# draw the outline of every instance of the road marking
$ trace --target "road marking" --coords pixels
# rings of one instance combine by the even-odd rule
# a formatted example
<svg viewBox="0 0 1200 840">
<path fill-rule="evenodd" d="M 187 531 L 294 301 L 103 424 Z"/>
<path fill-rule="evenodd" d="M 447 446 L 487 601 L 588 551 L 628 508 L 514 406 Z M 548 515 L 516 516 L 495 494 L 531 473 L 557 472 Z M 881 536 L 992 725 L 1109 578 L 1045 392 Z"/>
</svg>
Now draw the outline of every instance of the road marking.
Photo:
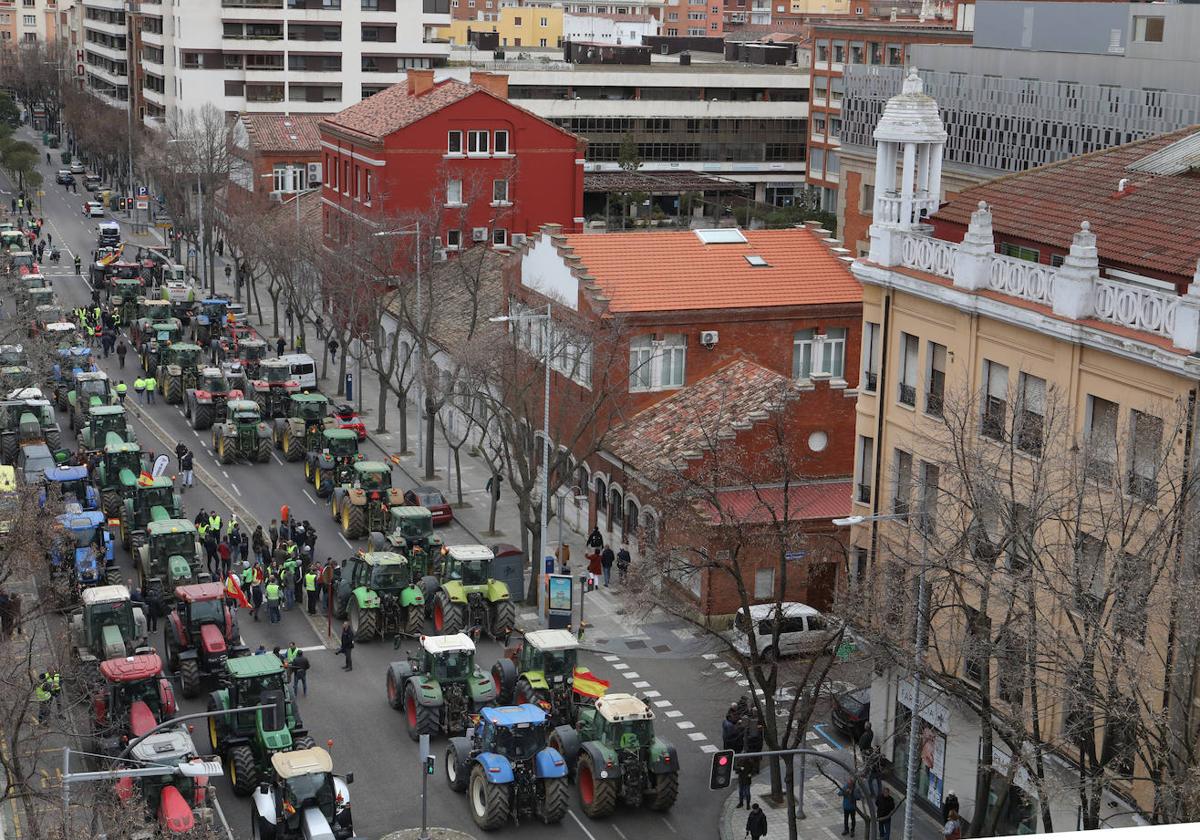
<svg viewBox="0 0 1200 840">
<path fill-rule="evenodd" d="M 316 505 L 318 504 L 315 499 L 311 496 L 306 489 L 302 491 L 308 500 L 313 504 Z"/>
<path fill-rule="evenodd" d="M 326 650 L 326 645 L 316 645 L 314 646 L 310 646 L 300 647 L 299 650 L 306 652 L 321 650 Z"/>
<path fill-rule="evenodd" d="M 675 718 L 683 716 L 683 712 L 679 710 L 669 710 L 665 713 L 668 718 Z"/>
<path fill-rule="evenodd" d="M 651 684 L 645 681 L 637 681 L 633 683 L 633 687 L 639 689 L 644 689 L 648 688 Z"/>
<path fill-rule="evenodd" d="M 221 471 L 223 476 L 228 479 L 229 478 L 229 474 L 223 469 Z"/>
<path fill-rule="evenodd" d="M 628 839 L 615 824 L 611 826 L 618 835 L 623 840 L 628 840 Z"/>
<path fill-rule="evenodd" d="M 636 672 L 631 671 L 624 674 L 625 677 L 632 679 L 639 678 L 640 674 Z"/>
<path fill-rule="evenodd" d="M 343 541 L 353 552 L 354 546 L 348 541 L 344 535 L 339 533 L 340 537 Z"/>
<path fill-rule="evenodd" d="M 236 483 L 231 483 L 230 485 L 232 488 L 237 494 L 241 498 L 242 494 L 239 488 L 237 487 Z"/>
<path fill-rule="evenodd" d="M 669 829 L 673 833 L 677 833 L 677 831 L 665 817 L 661 817 L 662 821 Z"/>
<path fill-rule="evenodd" d="M 574 813 L 571 809 L 566 812 L 576 823 L 586 836 L 592 840 L 596 840 L 595 836 L 590 832 Z"/>
<path fill-rule="evenodd" d="M 688 738 L 694 741 L 708 741 L 707 736 L 699 732 L 693 733 L 688 733 Z"/>
<path fill-rule="evenodd" d="M 679 729 L 684 730 L 693 729 L 695 728 L 695 724 L 689 721 L 676 721 L 676 725 Z"/>
<path fill-rule="evenodd" d="M 713 744 L 705 744 L 700 747 L 702 752 L 710 754 L 718 752 L 718 747 Z"/>
<path fill-rule="evenodd" d="M 702 655 L 704 659 L 709 660 L 713 660 L 717 658 L 717 654 L 713 653 L 704 653 Z"/>
<path fill-rule="evenodd" d="M 613 668 L 623 671 L 630 669 L 630 666 L 624 663 L 617 662 L 613 664 Z"/>
<path fill-rule="evenodd" d="M 835 748 L 841 748 L 841 744 L 835 739 L 824 731 L 824 724 L 815 724 L 812 728 L 819 736 Z"/>
<path fill-rule="evenodd" d="M 605 661 L 610 662 L 615 662 L 619 661 L 620 657 L 616 655 L 606 655 L 602 657 Z"/>
<path fill-rule="evenodd" d="M 749 687 L 749 681 L 745 679 L 737 679 L 737 684 L 742 687 Z"/>
<path fill-rule="evenodd" d="M 720 661 L 718 662 L 714 662 L 713 665 L 716 669 L 728 669 L 731 667 L 728 662 Z"/>
<path fill-rule="evenodd" d="M 659 708 L 665 708 L 673 706 L 672 702 L 668 700 L 654 700 L 652 704 Z"/>
<path fill-rule="evenodd" d="M 660 692 L 656 691 L 648 691 L 644 692 L 642 696 L 646 698 L 657 698 L 661 696 Z"/>
<path fill-rule="evenodd" d="M 736 679 L 741 676 L 741 672 L 734 670 L 724 671 L 724 675 L 728 678 L 732 679 Z"/>
<path fill-rule="evenodd" d="M 280 458 L 277 453 L 272 452 L 272 456 L 276 462 L 280 464 L 280 465 L 284 465 L 284 461 L 280 459 Z"/>
</svg>

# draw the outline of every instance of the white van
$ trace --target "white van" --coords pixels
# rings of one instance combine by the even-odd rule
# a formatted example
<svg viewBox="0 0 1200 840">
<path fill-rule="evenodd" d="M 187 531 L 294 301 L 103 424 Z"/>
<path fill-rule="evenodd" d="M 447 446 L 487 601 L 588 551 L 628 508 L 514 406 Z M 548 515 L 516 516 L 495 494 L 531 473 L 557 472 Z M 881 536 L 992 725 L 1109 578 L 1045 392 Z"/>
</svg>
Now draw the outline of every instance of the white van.
<svg viewBox="0 0 1200 840">
<path fill-rule="evenodd" d="M 315 360 L 307 354 L 299 353 L 295 354 L 285 354 L 279 358 L 290 365 L 292 378 L 298 382 L 302 391 L 311 391 L 317 389 L 317 378 Z"/>
<path fill-rule="evenodd" d="M 726 633 L 732 645 L 744 655 L 749 655 L 747 631 L 752 626 L 758 650 L 766 657 L 813 656 L 825 652 L 836 637 L 840 628 L 838 620 L 824 615 L 814 608 L 798 602 L 782 602 L 777 613 L 775 603 L 753 605 L 749 609 L 749 617 L 741 610 L 735 615 L 734 628 Z M 777 651 L 774 647 L 774 623 L 777 615 L 781 616 L 781 624 Z"/>
</svg>

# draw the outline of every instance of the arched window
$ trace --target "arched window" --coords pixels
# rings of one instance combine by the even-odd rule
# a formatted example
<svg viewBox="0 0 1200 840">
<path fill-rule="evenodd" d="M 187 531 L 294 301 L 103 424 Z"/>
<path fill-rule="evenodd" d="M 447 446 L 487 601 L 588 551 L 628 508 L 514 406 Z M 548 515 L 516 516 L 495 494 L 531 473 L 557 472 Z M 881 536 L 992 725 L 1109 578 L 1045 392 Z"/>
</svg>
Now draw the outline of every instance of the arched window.
<svg viewBox="0 0 1200 840">
<path fill-rule="evenodd" d="M 651 512 L 644 512 L 643 517 L 640 544 L 643 550 L 647 550 L 652 548 L 656 545 L 658 537 L 658 525 L 656 517 Z"/>
<path fill-rule="evenodd" d="M 621 492 L 616 489 L 611 489 L 609 499 L 609 509 L 608 530 L 611 531 L 614 518 L 620 523 L 621 517 L 623 512 L 622 497 Z"/>
<path fill-rule="evenodd" d="M 624 524 L 624 534 L 627 539 L 634 538 L 638 534 L 639 518 L 639 509 L 637 504 L 632 500 L 627 499 L 626 506 L 626 512 Z"/>
<path fill-rule="evenodd" d="M 603 479 L 598 477 L 595 481 L 595 487 L 596 505 L 598 512 L 606 512 L 608 508 L 608 503 L 607 488 Z"/>
</svg>

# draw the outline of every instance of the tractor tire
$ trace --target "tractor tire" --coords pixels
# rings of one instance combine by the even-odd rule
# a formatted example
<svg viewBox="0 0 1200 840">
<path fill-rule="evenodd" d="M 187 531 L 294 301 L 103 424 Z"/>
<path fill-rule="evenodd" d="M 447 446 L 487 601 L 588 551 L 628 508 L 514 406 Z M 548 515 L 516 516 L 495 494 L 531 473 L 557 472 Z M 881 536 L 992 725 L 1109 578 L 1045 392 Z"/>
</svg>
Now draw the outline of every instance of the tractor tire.
<svg viewBox="0 0 1200 840">
<path fill-rule="evenodd" d="M 492 783 L 487 779 L 486 773 L 481 765 L 475 764 L 471 771 L 468 796 L 472 818 L 481 830 L 492 831 L 500 828 L 507 824 L 511 817 L 509 800 L 510 792 L 506 786 Z"/>
<path fill-rule="evenodd" d="M 304 472 L 305 482 L 310 485 L 314 483 L 314 465 L 311 459 L 305 459 Z"/>
<path fill-rule="evenodd" d="M 169 630 L 164 630 L 164 648 L 166 652 L 166 661 L 168 670 L 174 672 L 178 672 L 180 668 L 179 648 L 171 641 Z"/>
<path fill-rule="evenodd" d="M 456 793 L 462 793 L 466 791 L 468 786 L 470 766 L 470 741 L 464 738 L 451 738 L 445 752 L 445 775 L 449 788 Z"/>
<path fill-rule="evenodd" d="M 234 451 L 228 439 L 224 436 L 218 436 L 214 442 L 214 449 L 218 462 L 223 465 L 233 464 L 234 460 Z"/>
<path fill-rule="evenodd" d="M 103 512 L 106 517 L 114 517 L 119 513 L 122 503 L 121 494 L 117 491 L 104 491 L 101 495 L 101 507 Z"/>
<path fill-rule="evenodd" d="M 439 733 L 440 729 L 439 713 L 436 708 L 421 705 L 417 700 L 415 684 L 410 682 L 405 686 L 404 695 L 404 711 L 407 730 L 412 741 L 419 741 L 422 734 L 435 735 Z"/>
<path fill-rule="evenodd" d="M 647 793 L 646 806 L 650 809 L 656 811 L 665 811 L 670 809 L 677 799 L 679 786 L 678 777 L 678 771 L 670 773 L 657 775 L 657 784 L 654 790 Z"/>
<path fill-rule="evenodd" d="M 348 616 L 348 607 L 349 599 L 342 601 L 338 598 L 335 591 L 333 598 L 332 610 L 334 617 L 340 620 L 346 620 Z"/>
<path fill-rule="evenodd" d="M 355 505 L 346 500 L 341 509 L 341 527 L 343 535 L 348 539 L 362 537 L 366 532 L 366 511 L 364 505 Z"/>
<path fill-rule="evenodd" d="M 264 438 L 259 441 L 256 460 L 260 463 L 266 463 L 270 461 L 271 457 L 271 443 L 269 439 Z"/>
<path fill-rule="evenodd" d="M 232 747 L 229 752 L 226 763 L 234 793 L 239 796 L 247 796 L 253 792 L 257 784 L 258 771 L 251 748 L 245 744 Z"/>
<path fill-rule="evenodd" d="M 514 629 L 516 622 L 516 613 L 515 604 L 510 600 L 493 602 L 490 612 L 491 623 L 490 634 L 493 639 L 503 639 L 506 633 Z"/>
<path fill-rule="evenodd" d="M 405 629 L 406 634 L 414 637 L 418 637 L 424 632 L 425 624 L 425 618 L 423 605 L 414 604 L 407 609 Z"/>
<path fill-rule="evenodd" d="M 60 431 L 57 429 L 46 430 L 44 434 L 45 443 L 52 453 L 59 451 L 62 447 L 62 440 Z M 14 450 L 13 459 L 16 454 Z"/>
<path fill-rule="evenodd" d="M 542 798 L 542 820 L 547 824 L 559 823 L 565 816 L 570 806 L 570 790 L 568 780 L 564 777 L 555 778 L 542 780 L 541 790 Z"/>
<path fill-rule="evenodd" d="M 298 439 L 291 434 L 290 430 L 285 430 L 282 441 L 282 446 L 285 460 L 289 462 L 293 462 L 301 460 L 305 455 L 303 439 Z"/>
<path fill-rule="evenodd" d="M 307 735 L 295 737 L 293 740 L 293 750 L 300 750 L 311 749 L 316 747 L 315 739 Z"/>
<path fill-rule="evenodd" d="M 265 395 L 259 394 L 254 394 L 254 400 L 258 406 L 259 410 L 260 416 L 267 420 L 267 401 Z"/>
<path fill-rule="evenodd" d="M 376 637 L 378 624 L 378 610 L 362 610 L 355 601 L 351 606 L 349 612 L 349 623 L 356 642 L 362 642 L 372 640 Z"/>
<path fill-rule="evenodd" d="M 10 435 L 6 435 L 0 443 L 0 458 L 2 458 L 4 464 L 10 465 L 14 464 L 19 450 L 19 445 L 15 434 Z"/>
<path fill-rule="evenodd" d="M 217 755 L 221 755 L 221 746 L 222 740 L 219 725 L 219 720 L 217 716 L 211 716 L 207 718 L 209 739 L 212 753 Z M 216 699 L 215 694 L 210 696 L 207 706 L 207 711 L 212 712 L 217 711 L 221 708 Z"/>
<path fill-rule="evenodd" d="M 386 692 L 389 705 L 396 710 L 402 710 L 404 705 L 403 688 L 403 683 L 397 683 L 394 675 L 390 667 L 386 677 Z"/>
<path fill-rule="evenodd" d="M 67 399 L 68 390 L 60 390 L 56 395 L 57 404 L 59 409 L 65 411 L 69 409 L 70 405 Z"/>
<path fill-rule="evenodd" d="M 124 583 L 124 577 L 120 568 L 114 565 L 114 566 L 107 567 L 105 573 L 106 583 L 110 585 L 120 585 Z"/>
<path fill-rule="evenodd" d="M 522 677 L 516 681 L 512 691 L 512 705 L 537 704 L 540 699 L 545 699 L 540 691 L 533 688 L 526 678 Z"/>
<path fill-rule="evenodd" d="M 174 379 L 169 376 L 163 379 L 162 391 L 165 402 L 172 405 L 180 404 L 182 401 L 182 384 L 181 380 Z"/>
<path fill-rule="evenodd" d="M 132 543 L 129 530 L 126 526 L 123 516 L 120 521 L 120 540 L 123 547 L 127 550 L 132 550 Z"/>
<path fill-rule="evenodd" d="M 567 723 L 553 728 L 547 740 L 548 746 L 558 751 L 567 764 L 569 776 L 573 776 L 580 750 L 581 742 L 579 732 Z"/>
<path fill-rule="evenodd" d="M 77 423 L 77 415 L 74 406 L 71 406 L 69 410 L 68 422 L 70 430 L 74 431 L 78 428 Z"/>
<path fill-rule="evenodd" d="M 277 834 L 277 825 L 268 821 L 259 814 L 256 807 L 252 806 L 251 823 L 251 834 L 252 840 L 276 840 Z"/>
<path fill-rule="evenodd" d="M 580 755 L 576 774 L 581 806 L 586 815 L 594 819 L 608 817 L 615 809 L 618 797 L 617 779 L 600 778 L 587 752 Z"/>
<path fill-rule="evenodd" d="M 497 704 L 507 705 L 512 703 L 513 689 L 517 679 L 517 673 L 515 663 L 506 657 L 500 659 L 492 666 L 491 673 L 496 692 Z"/>
<path fill-rule="evenodd" d="M 452 635 L 462 632 L 465 622 L 465 612 L 464 605 L 453 603 L 447 593 L 443 590 L 439 590 L 434 599 L 433 614 L 434 629 L 437 634 L 444 635 Z"/>
<path fill-rule="evenodd" d="M 214 421 L 214 407 L 210 404 L 196 404 L 191 414 L 191 422 L 192 428 L 198 430 L 211 428 Z"/>
<path fill-rule="evenodd" d="M 319 470 L 314 470 L 314 488 L 318 498 L 324 498 L 328 497 L 332 494 L 334 487 L 334 476 L 332 470 Z"/>
<path fill-rule="evenodd" d="M 330 497 L 330 506 L 329 506 L 331 517 L 335 523 L 340 520 L 339 501 L 339 494 L 333 492 Z"/>
<path fill-rule="evenodd" d="M 181 692 L 184 698 L 191 699 L 196 697 L 201 693 L 202 684 L 198 660 L 190 659 L 179 662 L 178 669 Z"/>
</svg>

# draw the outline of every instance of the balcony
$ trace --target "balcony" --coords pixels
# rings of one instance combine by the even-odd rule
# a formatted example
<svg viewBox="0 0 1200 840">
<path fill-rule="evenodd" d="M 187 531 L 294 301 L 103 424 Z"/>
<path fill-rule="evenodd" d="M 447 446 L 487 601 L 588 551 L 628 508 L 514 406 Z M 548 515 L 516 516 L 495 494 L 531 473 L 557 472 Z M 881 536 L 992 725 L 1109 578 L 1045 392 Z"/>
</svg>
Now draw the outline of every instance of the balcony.
<svg viewBox="0 0 1200 840">
<path fill-rule="evenodd" d="M 271 9 L 282 10 L 284 7 L 284 0 L 222 0 L 221 5 L 222 8 L 238 9 Z"/>
<path fill-rule="evenodd" d="M 127 51 L 123 48 L 117 48 L 89 41 L 84 44 L 85 52 L 90 52 L 109 59 L 117 61 L 125 61 L 127 57 Z"/>
</svg>

